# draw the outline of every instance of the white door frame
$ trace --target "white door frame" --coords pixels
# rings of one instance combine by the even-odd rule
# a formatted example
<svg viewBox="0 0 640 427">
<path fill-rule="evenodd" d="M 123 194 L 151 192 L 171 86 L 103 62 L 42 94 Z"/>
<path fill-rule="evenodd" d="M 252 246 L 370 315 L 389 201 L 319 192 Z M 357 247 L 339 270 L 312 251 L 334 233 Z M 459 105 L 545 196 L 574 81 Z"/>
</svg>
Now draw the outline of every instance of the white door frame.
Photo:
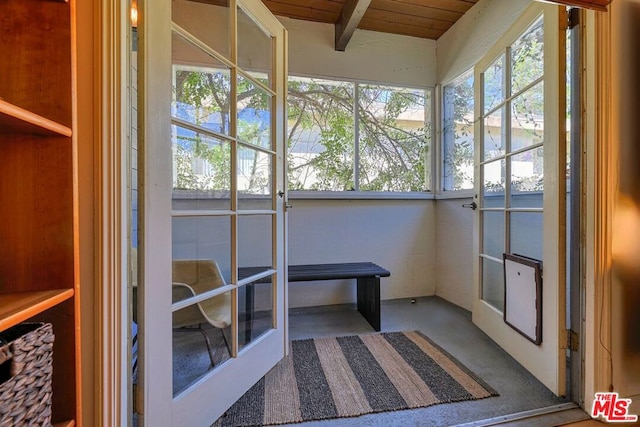
<svg viewBox="0 0 640 427">
<path fill-rule="evenodd" d="M 171 145 L 163 142 L 169 140 L 170 130 L 171 79 L 170 50 L 166 48 L 171 45 L 171 1 L 143 0 L 138 3 L 139 12 L 138 43 L 139 52 L 138 77 L 138 91 L 152 96 L 141 96 L 138 103 L 139 135 L 139 155 L 143 160 L 139 175 L 139 194 L 142 198 L 139 203 L 139 216 L 145 219 L 139 225 L 141 236 L 138 253 L 139 284 L 157 283 L 153 291 L 154 304 L 161 313 L 171 311 L 171 256 L 171 244 L 158 244 L 158 235 L 150 235 L 146 230 L 171 230 L 171 200 L 169 196 L 172 184 L 171 175 L 160 171 L 171 171 Z M 140 343 L 138 353 L 139 367 L 139 381 L 142 385 L 142 407 L 137 409 L 142 426 L 165 425 L 173 418 L 171 377 L 167 375 L 149 375 L 145 374 L 172 370 L 171 352 L 161 352 L 157 354 L 148 354 L 146 348 L 160 348 L 164 345 L 171 348 L 171 316 L 162 316 L 156 321 L 153 310 L 141 310 L 138 317 L 139 321 L 138 335 Z M 145 292 L 150 292 L 149 286 L 139 286 L 138 302 L 149 300 Z M 145 324 L 153 324 L 155 332 L 145 330 Z M 160 214 L 149 215 L 147 207 L 151 207 Z M 170 241 L 170 236 L 164 235 L 164 239 Z M 166 88 L 166 90 L 155 90 L 151 88 Z M 154 260 L 168 260 L 165 262 L 154 262 Z M 146 191 L 153 188 L 160 191 Z"/>
<path fill-rule="evenodd" d="M 565 327 L 565 222 L 565 184 L 564 174 L 566 161 L 565 124 L 555 118 L 565 116 L 564 58 L 564 48 L 565 38 L 561 31 L 565 26 L 558 6 L 533 2 L 476 66 L 475 77 L 476 117 L 482 117 L 483 111 L 480 89 L 482 82 L 480 74 L 539 16 L 544 13 L 545 68 L 544 73 L 545 120 L 544 137 L 546 142 L 544 146 L 544 224 L 545 236 L 543 245 L 544 259 L 543 302 L 543 342 L 538 347 L 503 322 L 503 313 L 483 301 L 481 285 L 482 275 L 479 252 L 481 236 L 479 210 L 474 219 L 474 274 L 476 286 L 476 293 L 473 305 L 473 321 L 495 341 L 557 395 L 565 395 L 565 352 L 562 339 Z M 476 166 L 476 192 L 480 196 L 480 167 Z M 481 138 L 479 121 L 475 128 L 475 139 L 479 145 Z M 481 150 L 476 146 L 476 165 L 481 161 Z M 558 102 L 549 101 L 557 98 Z"/>
<path fill-rule="evenodd" d="M 95 53 L 93 83 L 96 90 L 91 95 L 82 93 L 77 96 L 82 99 L 93 97 L 93 116 L 86 119 L 93 120 L 95 193 L 94 198 L 95 218 L 95 295 L 92 302 L 83 296 L 82 303 L 93 317 L 88 319 L 83 309 L 83 321 L 96 326 L 89 333 L 83 325 L 83 341 L 90 337 L 89 343 L 83 343 L 83 355 L 85 348 L 93 346 L 95 351 L 93 363 L 83 365 L 92 367 L 91 371 L 83 370 L 83 387 L 95 390 L 95 395 L 84 392 L 83 396 L 93 397 L 93 402 L 86 398 L 82 403 L 83 413 L 91 413 L 94 418 L 84 417 L 87 425 L 128 425 L 130 394 L 124 392 L 129 386 L 128 317 L 128 301 L 126 294 L 128 256 L 127 239 L 129 208 L 127 188 L 130 156 L 128 151 L 130 103 L 128 83 L 129 67 L 129 2 L 115 2 L 104 0 L 95 0 L 93 4 L 93 19 L 81 20 L 82 42 L 91 34 L 97 42 L 91 47 Z M 86 291 L 94 278 L 85 277 L 80 288 Z M 92 7 L 83 3 L 83 17 L 89 18 L 87 11 Z M 89 56 L 84 49 L 81 56 Z M 90 114 L 86 110 L 78 114 Z M 83 364 L 88 361 L 83 356 Z"/>
<path fill-rule="evenodd" d="M 284 241 L 284 197 L 275 204 L 276 217 L 283 219 L 274 225 L 274 251 L 277 261 L 275 278 L 277 282 L 273 306 L 276 327 L 255 339 L 234 358 L 206 374 L 186 390 L 174 396 L 172 385 L 171 267 L 172 251 L 172 237 L 171 194 L 173 185 L 171 174 L 172 166 L 170 118 L 172 71 L 171 44 L 171 1 L 144 0 L 141 6 L 141 25 L 139 29 L 139 48 L 142 54 L 139 66 L 139 91 L 145 94 L 139 104 L 139 111 L 142 147 L 139 152 L 144 160 L 144 167 L 141 171 L 140 191 L 144 199 L 140 205 L 142 238 L 140 242 L 140 275 L 139 300 L 154 310 L 142 310 L 138 318 L 140 322 L 139 334 L 141 345 L 139 359 L 142 373 L 152 373 L 139 378 L 143 388 L 143 406 L 139 420 L 144 425 L 209 425 L 284 356 L 286 351 L 286 313 Z M 273 194 L 286 190 L 284 179 L 284 142 L 286 70 L 284 66 L 275 66 L 273 77 L 275 85 L 275 106 L 271 116 L 277 143 L 276 180 Z M 286 30 L 259 0 L 230 0 L 231 14 L 235 15 L 236 2 L 283 43 L 274 43 L 273 63 L 284 63 L 286 47 Z M 232 316 L 237 316 L 237 308 L 232 308 Z M 232 344 L 232 353 L 236 353 L 238 347 Z"/>
</svg>

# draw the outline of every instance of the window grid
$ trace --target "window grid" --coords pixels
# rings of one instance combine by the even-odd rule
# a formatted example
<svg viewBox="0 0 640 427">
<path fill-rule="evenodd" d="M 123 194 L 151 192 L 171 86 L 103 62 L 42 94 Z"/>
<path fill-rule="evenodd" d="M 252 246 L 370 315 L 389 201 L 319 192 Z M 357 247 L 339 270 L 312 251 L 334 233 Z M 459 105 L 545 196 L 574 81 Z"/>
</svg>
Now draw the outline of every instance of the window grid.
<svg viewBox="0 0 640 427">
<path fill-rule="evenodd" d="M 478 184 L 482 195 L 480 202 L 481 228 L 480 226 L 481 242 L 480 259 L 491 263 L 502 264 L 503 260 L 488 254 L 485 245 L 485 213 L 494 212 L 504 212 L 503 235 L 504 240 L 503 244 L 504 252 L 510 253 L 512 242 L 511 213 L 532 213 L 543 214 L 543 208 L 531 207 L 512 207 L 512 159 L 517 155 L 543 149 L 544 141 L 513 150 L 513 128 L 512 123 L 513 103 L 523 94 L 540 84 L 544 84 L 544 74 L 542 74 L 517 90 L 513 94 L 513 79 L 512 70 L 513 66 L 512 47 L 531 34 L 541 22 L 543 18 L 538 18 L 511 45 L 505 47 L 504 52 L 497 58 L 503 58 L 502 87 L 503 100 L 487 109 L 486 106 L 486 82 L 485 73 L 495 62 L 491 64 L 488 68 L 480 73 L 480 91 L 482 110 L 482 114 L 480 122 L 480 180 Z M 483 166 L 498 161 L 504 161 L 504 203 L 501 207 L 485 206 L 485 171 Z M 486 119 L 502 109 L 501 138 L 504 143 L 504 152 L 496 156 L 487 157 L 485 148 L 486 138 Z M 488 287 L 483 275 L 482 298 L 493 305 L 495 305 L 491 296 L 495 291 L 492 286 Z M 485 268 L 481 262 L 481 270 Z M 502 307 L 496 307 L 502 311 Z"/>
<path fill-rule="evenodd" d="M 327 85 L 347 85 L 351 87 L 352 98 L 347 106 L 352 110 L 348 113 L 354 122 L 351 129 L 353 133 L 353 140 L 349 149 L 353 149 L 353 163 L 349 168 L 352 174 L 351 179 L 342 181 L 342 188 L 312 188 L 303 182 L 302 186 L 296 176 L 289 175 L 289 189 L 294 197 L 296 193 L 321 193 L 344 192 L 348 190 L 357 192 L 391 194 L 423 192 L 430 191 L 432 151 L 433 130 L 431 126 L 433 122 L 433 90 L 429 88 L 418 88 L 394 86 L 386 84 L 374 84 L 352 81 L 319 79 L 290 76 L 289 84 L 298 82 L 308 84 Z M 420 157 L 422 165 L 422 170 L 413 172 L 419 174 L 420 188 L 404 189 L 370 189 L 364 188 L 363 182 L 367 177 L 366 172 L 371 173 L 371 169 L 367 170 L 363 163 L 367 157 L 363 157 L 364 141 L 367 137 L 367 122 L 366 118 L 375 117 L 375 113 L 361 106 L 361 101 L 366 97 L 362 92 L 373 88 L 383 92 L 396 93 L 411 92 L 420 93 L 424 100 L 421 106 L 423 110 L 422 117 L 420 124 L 422 132 L 413 136 L 423 140 Z M 297 121 L 292 119 L 292 98 L 302 97 L 297 90 L 289 90 L 289 100 L 290 104 L 289 115 L 290 129 L 299 125 L 299 117 L 302 113 L 295 111 Z M 396 151 L 397 158 L 401 163 L 407 155 L 394 144 L 400 141 L 389 139 L 390 144 Z M 291 131 L 289 137 L 290 152 L 288 153 L 291 159 L 292 153 L 301 154 L 294 148 Z M 297 170 L 299 166 L 296 162 L 289 160 L 289 167 Z M 402 129 L 394 128 L 398 133 L 402 134 Z M 393 150 L 386 151 L 382 150 L 382 154 L 387 154 Z M 377 130 L 381 130 L 382 126 L 378 126 Z M 348 108 L 345 104 L 341 108 Z M 404 135 L 409 135 L 408 130 Z M 315 114 L 311 115 L 316 118 Z"/>
</svg>

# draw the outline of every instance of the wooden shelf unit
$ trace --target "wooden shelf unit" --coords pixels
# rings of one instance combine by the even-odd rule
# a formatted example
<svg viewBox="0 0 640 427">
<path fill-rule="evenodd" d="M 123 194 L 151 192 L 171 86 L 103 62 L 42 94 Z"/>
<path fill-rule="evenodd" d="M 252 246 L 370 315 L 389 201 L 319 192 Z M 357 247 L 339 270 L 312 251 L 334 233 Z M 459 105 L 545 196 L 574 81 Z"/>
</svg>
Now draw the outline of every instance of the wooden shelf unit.
<svg viewBox="0 0 640 427">
<path fill-rule="evenodd" d="M 42 313 L 68 299 L 72 298 L 74 294 L 74 289 L 63 289 L 61 290 L 27 292 L 7 293 L 0 294 L 0 330 L 4 330 L 16 325 Z"/>
<path fill-rule="evenodd" d="M 58 135 L 72 137 L 72 130 L 68 127 L 58 123 L 2 100 L 0 100 L 0 132 L 10 134 L 26 134 L 48 136 Z"/>
<path fill-rule="evenodd" d="M 0 9 L 0 137 L 0 332 L 23 321 L 52 322 L 54 335 L 53 368 L 52 423 L 65 425 L 81 425 L 79 290 L 77 250 L 78 240 L 77 176 L 77 136 L 73 133 L 76 121 L 76 61 L 75 0 L 4 0 Z"/>
</svg>

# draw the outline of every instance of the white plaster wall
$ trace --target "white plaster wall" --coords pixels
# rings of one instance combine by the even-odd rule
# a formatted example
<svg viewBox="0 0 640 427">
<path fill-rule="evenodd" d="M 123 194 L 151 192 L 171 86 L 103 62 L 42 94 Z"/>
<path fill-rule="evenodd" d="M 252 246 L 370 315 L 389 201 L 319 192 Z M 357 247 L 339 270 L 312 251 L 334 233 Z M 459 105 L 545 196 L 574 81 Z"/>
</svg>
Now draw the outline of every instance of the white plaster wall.
<svg viewBox="0 0 640 427">
<path fill-rule="evenodd" d="M 437 83 L 445 84 L 471 68 L 478 62 L 487 51 L 532 1 L 528 0 L 480 0 L 455 24 L 443 35 L 437 40 Z"/>
<path fill-rule="evenodd" d="M 462 203 L 471 203 L 473 198 L 463 199 L 441 199 L 436 202 L 436 218 L 435 222 L 436 244 L 436 269 L 437 285 L 435 294 L 459 306 L 468 310 L 472 309 L 474 295 L 473 282 L 473 227 L 474 211 L 461 207 Z"/>
<path fill-rule="evenodd" d="M 281 17 L 277 17 L 289 31 L 289 73 L 295 75 L 332 77 L 413 86 L 434 86 L 436 82 L 436 41 L 406 36 L 389 34 L 357 29 L 344 52 L 334 51 L 334 25 L 309 22 Z"/>
<path fill-rule="evenodd" d="M 389 270 L 392 276 L 381 280 L 381 299 L 387 299 L 432 295 L 435 291 L 435 202 L 427 200 L 323 200 L 293 199 L 294 208 L 289 211 L 289 264 L 331 262 L 372 261 Z M 334 25 L 306 22 L 278 16 L 289 32 L 289 73 L 293 75 L 313 76 L 423 87 L 433 87 L 436 82 L 436 41 L 374 32 L 357 29 L 345 52 L 334 51 Z M 347 303 L 356 301 L 354 281 L 330 281 L 326 282 L 295 283 L 289 287 L 289 303 L 292 307 Z"/>
<path fill-rule="evenodd" d="M 391 271 L 391 277 L 381 279 L 381 299 L 389 299 L 433 295 L 435 291 L 435 202 L 431 200 L 295 200 L 291 201 L 293 207 L 289 212 L 289 264 L 371 261 Z M 330 281 L 326 282 L 293 283 L 289 288 L 289 302 L 291 307 L 322 305 L 356 302 L 355 281 Z"/>
<path fill-rule="evenodd" d="M 304 264 L 371 261 L 391 271 L 391 277 L 381 279 L 381 299 L 390 299 L 434 295 L 436 285 L 436 271 L 435 202 L 431 200 L 314 200 L 293 198 L 290 202 L 294 207 L 288 211 L 288 255 L 290 264 Z M 200 219 L 180 218 L 173 221 L 173 244 L 172 251 L 174 259 L 215 259 L 226 280 L 230 282 L 230 222 L 225 218 Z M 355 279 L 292 283 L 289 288 L 289 302 L 291 307 L 356 303 Z M 240 266 L 268 265 L 271 259 L 270 240 L 270 221 L 268 216 L 252 216 L 242 220 L 238 226 Z M 199 204 L 200 208 L 213 206 L 211 201 L 174 200 L 174 209 L 193 209 L 193 203 Z"/>
</svg>

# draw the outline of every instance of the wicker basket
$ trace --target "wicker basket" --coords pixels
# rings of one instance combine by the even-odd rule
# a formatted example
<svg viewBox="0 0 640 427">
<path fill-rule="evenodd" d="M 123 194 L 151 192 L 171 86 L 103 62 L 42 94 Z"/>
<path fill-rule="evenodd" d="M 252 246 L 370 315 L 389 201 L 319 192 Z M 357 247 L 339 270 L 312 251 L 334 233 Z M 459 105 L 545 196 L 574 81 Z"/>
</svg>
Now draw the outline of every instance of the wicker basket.
<svg viewBox="0 0 640 427">
<path fill-rule="evenodd" d="M 4 375 L 5 382 L 1 382 L 3 377 L 0 377 L 0 427 L 19 426 L 51 426 L 52 368 L 52 355 L 54 338 L 52 325 L 47 323 L 23 323 L 0 333 L 0 337 L 6 343 L 10 354 L 9 359 L 0 365 L 1 370 L 9 372 Z M 0 358 L 3 353 L 0 349 Z"/>
</svg>

